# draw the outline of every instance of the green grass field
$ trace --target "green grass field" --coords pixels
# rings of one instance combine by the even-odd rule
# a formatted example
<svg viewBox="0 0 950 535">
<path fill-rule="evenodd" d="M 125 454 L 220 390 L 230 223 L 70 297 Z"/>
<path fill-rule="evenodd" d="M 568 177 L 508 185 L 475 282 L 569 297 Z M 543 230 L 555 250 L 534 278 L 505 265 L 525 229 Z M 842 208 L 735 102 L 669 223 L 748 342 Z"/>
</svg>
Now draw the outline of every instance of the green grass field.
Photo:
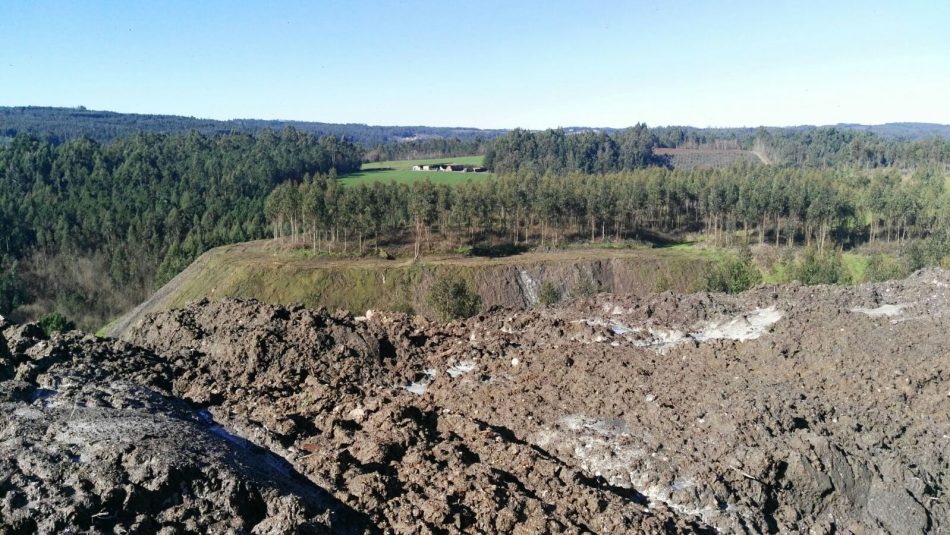
<svg viewBox="0 0 950 535">
<path fill-rule="evenodd" d="M 341 177 L 341 183 L 348 186 L 362 184 L 370 184 L 374 182 L 385 182 L 410 183 L 428 178 L 433 184 L 455 184 L 472 179 L 481 180 L 493 175 L 489 173 L 453 173 L 433 171 L 412 171 L 412 166 L 419 165 L 442 163 L 453 163 L 469 165 L 481 165 L 485 157 L 477 155 L 475 156 L 451 157 L 437 159 L 388 161 L 363 164 L 361 171 Z"/>
</svg>

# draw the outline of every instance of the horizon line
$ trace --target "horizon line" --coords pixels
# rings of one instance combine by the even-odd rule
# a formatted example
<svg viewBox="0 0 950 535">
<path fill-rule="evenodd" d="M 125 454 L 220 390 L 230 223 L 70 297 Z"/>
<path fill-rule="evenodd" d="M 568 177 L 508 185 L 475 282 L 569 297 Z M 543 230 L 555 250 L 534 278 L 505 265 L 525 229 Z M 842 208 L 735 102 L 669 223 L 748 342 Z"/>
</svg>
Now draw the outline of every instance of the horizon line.
<svg viewBox="0 0 950 535">
<path fill-rule="evenodd" d="M 650 128 L 691 128 L 703 130 L 721 130 L 771 128 L 830 128 L 842 126 L 852 126 L 871 127 L 893 125 L 925 125 L 950 127 L 950 124 L 945 123 L 914 121 L 892 121 L 881 123 L 844 122 L 820 124 L 811 124 L 807 123 L 786 125 L 768 125 L 764 124 L 735 126 L 698 126 L 687 124 L 666 124 L 650 125 L 644 121 L 625 126 L 601 126 L 563 125 L 538 128 L 520 126 L 508 127 L 484 127 L 453 125 L 397 124 L 374 124 L 366 122 L 331 122 L 309 119 L 234 117 L 225 119 L 172 113 L 162 113 L 135 111 L 135 112 L 88 108 L 83 105 L 67 106 L 27 104 L 23 105 L 0 105 L 0 109 L 26 108 L 67 110 L 106 113 L 121 115 L 133 115 L 175 117 L 194 120 L 224 122 L 247 121 L 292 122 L 331 125 L 350 125 L 370 127 L 460 129 L 486 131 L 510 131 L 517 130 L 540 131 L 561 129 L 624 130 L 643 124 Z"/>
</svg>

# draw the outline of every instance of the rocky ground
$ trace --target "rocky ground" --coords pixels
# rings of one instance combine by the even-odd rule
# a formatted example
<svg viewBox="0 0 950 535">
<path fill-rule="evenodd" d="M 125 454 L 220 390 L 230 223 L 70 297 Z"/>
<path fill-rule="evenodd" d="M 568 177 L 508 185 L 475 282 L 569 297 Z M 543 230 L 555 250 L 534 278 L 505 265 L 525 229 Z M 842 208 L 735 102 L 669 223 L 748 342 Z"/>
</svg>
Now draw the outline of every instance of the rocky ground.
<svg viewBox="0 0 950 535">
<path fill-rule="evenodd" d="M 35 327 L 0 324 L 0 525 L 0 533 L 124 532 L 561 533 L 701 532 L 950 533 L 946 491 L 950 477 L 950 272 L 928 269 L 905 280 L 855 287 L 766 286 L 737 296 L 657 294 L 642 298 L 607 295 L 529 311 L 495 310 L 465 321 L 438 323 L 400 314 L 368 312 L 361 316 L 240 301 L 203 302 L 146 317 L 119 342 L 69 333 L 46 340 Z"/>
</svg>

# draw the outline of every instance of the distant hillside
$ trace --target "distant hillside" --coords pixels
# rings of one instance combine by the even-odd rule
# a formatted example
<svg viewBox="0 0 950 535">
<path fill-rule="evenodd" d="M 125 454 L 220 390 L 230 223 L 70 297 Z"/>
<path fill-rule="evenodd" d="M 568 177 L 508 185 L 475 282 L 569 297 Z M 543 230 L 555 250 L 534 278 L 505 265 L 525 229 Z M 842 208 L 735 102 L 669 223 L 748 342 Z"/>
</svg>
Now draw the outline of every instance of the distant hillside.
<svg viewBox="0 0 950 535">
<path fill-rule="evenodd" d="M 278 131 L 288 126 L 317 136 L 334 135 L 368 148 L 400 142 L 446 139 L 467 141 L 494 139 L 508 130 L 457 127 L 401 126 L 380 126 L 351 123 L 341 124 L 287 120 L 238 119 L 224 121 L 181 116 L 123 113 L 72 108 L 27 106 L 15 107 L 0 107 L 0 140 L 14 137 L 19 131 L 51 137 L 58 142 L 85 136 L 101 142 L 106 142 L 135 132 L 176 133 L 194 130 L 206 134 L 237 132 L 255 134 L 265 129 Z M 761 127 L 701 128 L 686 126 L 651 127 L 661 147 L 697 147 L 719 140 L 730 140 L 745 149 L 749 149 Z M 900 122 L 875 125 L 844 123 L 832 126 L 837 129 L 864 132 L 895 140 L 918 140 L 939 136 L 950 139 L 950 125 L 927 123 Z M 770 134 L 791 134 L 829 128 L 829 126 L 798 125 L 783 127 L 763 127 Z M 569 135 L 587 132 L 616 133 L 625 129 L 574 126 L 562 129 Z"/>
<path fill-rule="evenodd" d="M 901 123 L 889 123 L 878 125 L 842 124 L 835 125 L 839 128 L 854 130 L 875 134 L 886 138 L 906 140 L 917 140 L 929 138 L 937 136 L 950 139 L 950 125 L 927 123 L 899 122 Z"/>
<path fill-rule="evenodd" d="M 792 135 L 830 129 L 847 130 L 872 134 L 889 140 L 912 141 L 928 139 L 937 136 L 950 140 L 950 125 L 931 123 L 899 122 L 874 125 L 867 125 L 852 123 L 841 123 L 834 125 L 810 125 L 710 128 L 703 128 L 688 126 L 654 126 L 649 129 L 657 136 L 660 147 L 688 147 L 693 148 L 720 140 L 734 140 L 738 145 L 749 148 L 756 137 L 763 131 L 773 135 Z M 591 131 L 612 134 L 622 130 L 618 128 L 598 128 L 573 126 L 564 128 L 565 133 L 574 134 Z"/>
<path fill-rule="evenodd" d="M 340 124 L 300 121 L 237 119 L 225 121 L 168 115 L 135 114 L 88 110 L 82 108 L 30 107 L 0 107 L 0 138 L 10 138 L 21 132 L 53 137 L 56 142 L 85 136 L 101 142 L 109 141 L 135 132 L 176 133 L 194 130 L 204 134 L 240 132 L 254 134 L 264 129 L 279 131 L 287 126 L 319 136 L 334 135 L 366 147 L 402 141 L 429 139 L 449 139 L 472 140 L 479 138 L 492 138 L 502 134 L 505 130 L 486 130 L 458 127 L 398 126 L 374 126 L 352 123 Z"/>
</svg>

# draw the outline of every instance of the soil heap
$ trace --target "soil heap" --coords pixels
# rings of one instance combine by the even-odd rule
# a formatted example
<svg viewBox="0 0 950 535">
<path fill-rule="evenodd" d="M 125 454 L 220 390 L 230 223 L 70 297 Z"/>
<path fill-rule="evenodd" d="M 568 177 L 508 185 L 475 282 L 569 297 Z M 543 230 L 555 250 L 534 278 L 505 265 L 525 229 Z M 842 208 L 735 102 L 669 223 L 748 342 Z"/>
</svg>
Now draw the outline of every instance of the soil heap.
<svg viewBox="0 0 950 535">
<path fill-rule="evenodd" d="M 905 280 L 852 287 L 765 286 L 736 296 L 655 294 L 643 298 L 608 295 L 525 311 L 496 309 L 465 321 L 439 323 L 408 315 L 370 311 L 362 315 L 234 300 L 197 302 L 185 308 L 147 316 L 127 333 L 125 342 L 67 334 L 45 339 L 35 326 L 0 325 L 0 397 L 5 405 L 0 428 L 0 532 L 128 532 L 559 533 L 786 532 L 922 533 L 950 531 L 946 493 L 950 480 L 950 272 L 926 269 Z"/>
</svg>

